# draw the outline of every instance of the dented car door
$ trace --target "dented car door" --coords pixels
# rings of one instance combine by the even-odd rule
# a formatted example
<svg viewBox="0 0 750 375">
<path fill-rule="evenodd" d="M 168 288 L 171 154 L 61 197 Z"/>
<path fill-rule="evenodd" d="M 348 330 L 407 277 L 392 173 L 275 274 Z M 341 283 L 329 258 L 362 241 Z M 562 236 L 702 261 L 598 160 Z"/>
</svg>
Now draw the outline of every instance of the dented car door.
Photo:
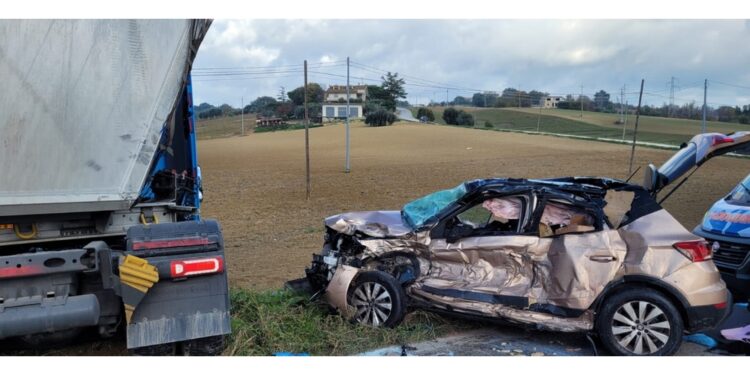
<svg viewBox="0 0 750 375">
<path fill-rule="evenodd" d="M 523 233 L 522 229 L 529 220 L 531 209 L 531 196 L 522 194 L 505 197 L 482 197 L 444 219 L 438 230 L 433 231 L 429 247 L 431 259 L 429 275 L 423 279 L 419 289 L 432 295 L 506 306 L 520 309 L 529 307 L 530 301 L 543 290 L 541 280 L 535 275 L 540 272 L 537 268 L 545 255 L 538 237 Z"/>
</svg>

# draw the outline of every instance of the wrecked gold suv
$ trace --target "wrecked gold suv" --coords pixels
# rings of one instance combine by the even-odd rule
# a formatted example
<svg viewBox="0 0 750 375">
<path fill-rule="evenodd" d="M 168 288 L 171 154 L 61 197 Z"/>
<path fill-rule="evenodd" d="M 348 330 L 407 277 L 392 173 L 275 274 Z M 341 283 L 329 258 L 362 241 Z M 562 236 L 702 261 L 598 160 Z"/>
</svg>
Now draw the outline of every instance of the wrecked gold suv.
<svg viewBox="0 0 750 375">
<path fill-rule="evenodd" d="M 731 152 L 750 141 L 750 132 L 728 134 L 705 134 L 696 136 L 659 169 L 649 165 L 643 186 L 613 179 L 592 177 L 572 177 L 549 179 L 485 179 L 465 182 L 451 189 L 436 192 L 406 204 L 401 211 L 352 212 L 326 218 L 325 244 L 320 255 L 314 254 L 312 264 L 305 272 L 314 291 L 324 291 L 328 302 L 346 316 L 365 325 L 392 327 L 399 324 L 410 306 L 475 316 L 496 318 L 556 331 L 594 331 L 610 353 L 624 355 L 671 355 L 680 347 L 683 334 L 716 326 L 728 312 L 730 296 L 711 258 L 711 249 L 705 241 L 689 232 L 656 201 L 659 191 L 715 155 Z"/>
</svg>

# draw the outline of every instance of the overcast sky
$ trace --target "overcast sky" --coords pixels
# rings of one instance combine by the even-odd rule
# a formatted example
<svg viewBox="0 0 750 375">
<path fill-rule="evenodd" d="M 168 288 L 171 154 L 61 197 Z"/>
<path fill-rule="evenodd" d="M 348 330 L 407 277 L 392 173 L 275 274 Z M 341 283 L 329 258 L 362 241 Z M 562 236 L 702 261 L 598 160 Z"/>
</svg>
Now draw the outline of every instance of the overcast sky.
<svg viewBox="0 0 750 375">
<path fill-rule="evenodd" d="M 582 84 L 584 94 L 591 96 L 601 88 L 611 93 L 613 102 L 622 85 L 627 85 L 628 101 L 635 105 L 641 77 L 645 79 L 646 104 L 659 104 L 669 101 L 670 77 L 675 77 L 675 102 L 679 104 L 693 100 L 702 102 L 703 78 L 709 78 L 708 101 L 711 106 L 750 104 L 750 20 L 625 21 L 610 20 L 592 21 L 520 20 L 215 20 L 200 49 L 194 65 L 194 93 L 196 102 L 225 103 L 238 107 L 243 96 L 246 104 L 260 95 L 277 96 L 282 85 L 288 90 L 303 85 L 302 61 L 308 59 L 310 74 L 309 81 L 328 85 L 345 83 L 346 67 L 343 63 L 348 55 L 351 59 L 351 82 L 376 84 L 384 70 L 397 72 L 405 78 L 409 102 L 423 104 L 430 100 L 445 100 L 447 87 L 451 100 L 457 95 L 470 96 L 478 90 L 502 91 L 506 87 L 519 87 L 523 90 L 537 89 L 554 95 L 579 94 Z"/>
</svg>

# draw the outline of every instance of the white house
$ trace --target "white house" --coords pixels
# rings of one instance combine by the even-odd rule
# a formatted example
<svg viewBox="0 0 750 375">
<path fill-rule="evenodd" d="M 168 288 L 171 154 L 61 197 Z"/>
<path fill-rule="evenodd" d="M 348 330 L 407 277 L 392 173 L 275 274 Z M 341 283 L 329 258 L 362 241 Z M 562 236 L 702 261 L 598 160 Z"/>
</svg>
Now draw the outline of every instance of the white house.
<svg viewBox="0 0 750 375">
<path fill-rule="evenodd" d="M 346 118 L 346 86 L 336 85 L 332 85 L 324 92 L 324 102 L 322 105 L 322 117 L 323 121 L 329 121 Z M 364 117 L 363 112 L 363 104 L 367 98 L 367 85 L 356 85 L 349 87 L 350 111 L 349 118 L 360 118 Z"/>
<path fill-rule="evenodd" d="M 337 119 L 346 119 L 346 104 L 334 103 L 324 103 L 322 106 L 322 117 L 324 121 L 331 121 Z M 350 104 L 349 108 L 350 112 L 349 118 L 359 118 L 363 117 L 363 108 L 361 104 Z"/>
<path fill-rule="evenodd" d="M 557 108 L 558 103 L 559 103 L 564 100 L 562 96 L 547 96 L 544 101 L 543 104 L 544 108 Z"/>
<path fill-rule="evenodd" d="M 346 101 L 346 85 L 332 85 L 325 91 L 324 98 L 324 102 L 333 102 Z M 350 91 L 349 95 L 350 101 L 358 101 L 365 102 L 367 98 L 367 85 L 355 85 L 350 87 Z"/>
</svg>

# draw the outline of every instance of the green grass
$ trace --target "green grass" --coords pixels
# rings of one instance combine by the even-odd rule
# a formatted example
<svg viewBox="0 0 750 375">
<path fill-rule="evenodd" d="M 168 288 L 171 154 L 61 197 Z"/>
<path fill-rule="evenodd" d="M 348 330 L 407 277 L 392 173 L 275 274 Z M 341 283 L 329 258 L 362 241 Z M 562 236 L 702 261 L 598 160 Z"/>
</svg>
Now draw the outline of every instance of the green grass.
<svg viewBox="0 0 750 375">
<path fill-rule="evenodd" d="M 539 109 L 481 108 L 471 107 L 456 107 L 471 113 L 475 118 L 475 128 L 508 131 L 537 131 L 549 133 L 575 136 L 632 140 L 635 116 L 629 116 L 628 125 L 623 135 L 623 129 L 621 125 L 614 125 L 617 114 L 610 114 L 591 112 L 585 112 L 581 120 L 579 111 L 551 109 L 543 109 L 540 115 Z M 642 116 L 639 121 L 638 141 L 678 145 L 689 140 L 692 136 L 700 132 L 700 121 Z M 750 130 L 750 126 L 728 123 L 710 122 L 706 124 L 709 131 L 728 132 L 738 130 Z M 445 124 L 442 119 L 443 107 L 431 107 L 436 117 L 436 123 Z M 491 127 L 485 126 L 487 122 L 493 125 Z"/>
<path fill-rule="evenodd" d="M 286 126 L 280 127 L 257 127 L 254 129 L 254 133 L 260 133 L 280 131 L 293 130 L 299 130 L 305 128 L 304 124 L 287 124 Z M 322 127 L 322 124 L 310 124 L 308 128 L 313 128 Z"/>
<path fill-rule="evenodd" d="M 242 121 L 241 116 L 228 116 L 204 120 L 198 120 L 196 124 L 196 135 L 198 139 L 206 139 L 221 138 L 241 135 L 242 131 Z M 251 133 L 255 127 L 256 116 L 251 114 L 246 114 L 244 117 L 245 134 Z"/>
<path fill-rule="evenodd" d="M 232 311 L 232 337 L 224 354 L 231 355 L 272 355 L 278 352 L 307 353 L 314 355 L 347 355 L 392 345 L 401 345 L 436 338 L 459 328 L 466 323 L 450 321 L 432 314 L 418 311 L 408 315 L 403 323 L 395 329 L 371 328 L 350 323 L 339 315 L 330 313 L 329 306 L 322 302 L 310 302 L 307 295 L 299 294 L 286 290 L 257 292 L 243 289 L 235 289 L 231 291 Z"/>
</svg>

